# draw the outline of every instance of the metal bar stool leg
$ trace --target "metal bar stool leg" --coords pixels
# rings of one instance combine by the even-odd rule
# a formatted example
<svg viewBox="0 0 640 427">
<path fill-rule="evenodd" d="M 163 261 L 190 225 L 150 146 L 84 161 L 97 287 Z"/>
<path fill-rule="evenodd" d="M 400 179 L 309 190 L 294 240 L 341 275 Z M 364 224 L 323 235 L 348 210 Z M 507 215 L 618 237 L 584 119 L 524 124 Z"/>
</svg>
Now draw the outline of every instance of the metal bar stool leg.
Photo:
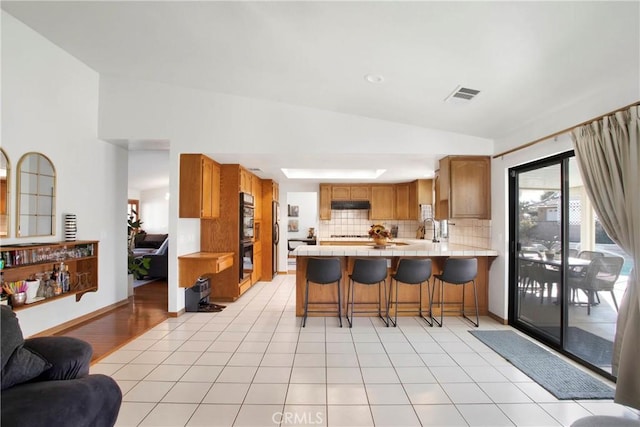
<svg viewBox="0 0 640 427">
<path fill-rule="evenodd" d="M 338 304 L 337 313 L 339 321 L 339 325 L 342 329 L 342 325 L 341 306 L 341 288 L 340 281 L 338 281 L 337 284 Z"/>
<path fill-rule="evenodd" d="M 437 322 L 439 327 L 442 327 L 443 325 L 444 302 L 444 294 L 443 296 L 444 288 L 444 284 L 443 280 L 439 279 L 440 285 L 440 296 L 439 294 L 440 300 L 440 319 L 439 323 L 436 321 Z"/>
<path fill-rule="evenodd" d="M 424 281 L 419 284 L 419 314 L 421 318 L 425 320 L 425 321 L 429 326 L 433 326 L 432 318 L 431 313 L 431 308 L 430 306 L 429 312 L 430 320 L 425 317 L 423 313 L 423 302 L 422 304 L 423 285 Z M 426 282 L 427 292 L 429 295 L 429 281 L 427 280 Z M 431 302 L 431 298 L 430 296 L 430 300 Z"/>
<path fill-rule="evenodd" d="M 384 305 L 387 310 L 384 317 L 382 315 L 382 303 L 380 293 L 381 289 L 380 288 L 380 282 L 378 285 L 379 311 L 379 316 L 383 321 L 384 324 L 385 322 L 386 327 L 389 327 L 388 314 L 388 306 L 387 293 L 386 280 L 383 280 L 382 283 L 384 288 L 383 291 L 382 296 L 383 296 L 385 300 L 385 304 Z"/>
<path fill-rule="evenodd" d="M 399 283 L 396 279 L 395 303 L 396 303 L 395 307 L 394 322 L 393 321 L 394 327 L 397 327 L 397 319 L 399 308 L 399 295 L 398 297 L 399 291 Z"/>
<path fill-rule="evenodd" d="M 305 301 L 304 314 L 302 327 L 305 327 L 308 313 L 309 293 L 309 282 L 307 279 L 306 283 L 305 292 Z"/>
<path fill-rule="evenodd" d="M 354 290 L 355 284 L 350 278 L 348 286 L 347 299 L 346 307 L 347 313 L 346 317 L 350 328 L 352 327 L 353 319 L 353 313 L 354 307 L 353 303 L 354 297 Z M 351 298 L 351 316 L 349 316 L 349 301 Z"/>
</svg>

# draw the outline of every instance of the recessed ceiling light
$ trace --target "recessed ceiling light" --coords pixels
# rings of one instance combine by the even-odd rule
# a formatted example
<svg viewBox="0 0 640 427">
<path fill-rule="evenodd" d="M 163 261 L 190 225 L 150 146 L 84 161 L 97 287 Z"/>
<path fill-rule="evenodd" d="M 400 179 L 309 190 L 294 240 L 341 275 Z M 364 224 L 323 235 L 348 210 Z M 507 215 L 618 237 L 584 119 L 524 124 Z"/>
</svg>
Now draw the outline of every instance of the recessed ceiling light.
<svg viewBox="0 0 640 427">
<path fill-rule="evenodd" d="M 382 75 L 374 74 L 368 74 L 366 75 L 365 76 L 365 80 L 369 82 L 369 83 L 378 84 L 382 83 L 384 82 L 384 78 Z"/>
<path fill-rule="evenodd" d="M 375 179 L 381 176 L 387 169 L 297 169 L 283 168 L 281 169 L 287 178 L 292 179 L 345 179 L 349 180 L 358 179 Z"/>
</svg>

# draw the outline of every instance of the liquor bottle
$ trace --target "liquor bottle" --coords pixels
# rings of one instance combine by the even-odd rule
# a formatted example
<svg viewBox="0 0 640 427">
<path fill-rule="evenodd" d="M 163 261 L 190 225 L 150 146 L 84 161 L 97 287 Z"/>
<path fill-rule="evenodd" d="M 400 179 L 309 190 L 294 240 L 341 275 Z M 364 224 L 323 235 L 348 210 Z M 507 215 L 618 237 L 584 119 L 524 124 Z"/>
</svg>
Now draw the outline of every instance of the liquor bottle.
<svg viewBox="0 0 640 427">
<path fill-rule="evenodd" d="M 64 269 L 62 273 L 61 272 L 62 278 L 62 292 L 65 293 L 70 291 L 70 282 L 69 278 L 68 265 L 64 265 Z"/>
</svg>

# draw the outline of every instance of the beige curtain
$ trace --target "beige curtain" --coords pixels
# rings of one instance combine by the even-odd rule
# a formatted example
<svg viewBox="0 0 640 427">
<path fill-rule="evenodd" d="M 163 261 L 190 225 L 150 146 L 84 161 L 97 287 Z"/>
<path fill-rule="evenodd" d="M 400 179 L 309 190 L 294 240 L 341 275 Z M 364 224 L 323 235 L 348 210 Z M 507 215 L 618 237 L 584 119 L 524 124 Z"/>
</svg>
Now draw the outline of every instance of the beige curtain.
<svg viewBox="0 0 640 427">
<path fill-rule="evenodd" d="M 577 159 L 586 191 L 600 220 L 605 231 L 635 262 L 628 280 L 627 288 L 619 310 L 613 357 L 613 372 L 617 377 L 615 402 L 640 409 L 640 365 L 638 361 L 640 353 L 640 275 L 637 270 L 640 265 L 640 149 L 639 134 L 640 130 L 639 107 L 635 106 L 628 110 L 616 113 L 575 129 L 571 133 Z"/>
</svg>

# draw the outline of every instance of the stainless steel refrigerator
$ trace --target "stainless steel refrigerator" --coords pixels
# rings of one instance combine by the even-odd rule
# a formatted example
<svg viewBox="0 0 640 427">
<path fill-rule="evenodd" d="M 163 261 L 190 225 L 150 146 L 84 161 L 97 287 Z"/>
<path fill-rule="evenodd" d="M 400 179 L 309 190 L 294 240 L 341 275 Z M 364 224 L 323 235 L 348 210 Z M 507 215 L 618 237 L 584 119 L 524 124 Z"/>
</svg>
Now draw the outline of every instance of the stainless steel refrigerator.
<svg viewBox="0 0 640 427">
<path fill-rule="evenodd" d="M 272 277 L 276 277 L 278 270 L 278 247 L 280 235 L 280 228 L 279 224 L 280 218 L 280 214 L 279 203 L 276 201 L 272 201 L 272 240 L 273 244 L 272 251 Z"/>
</svg>

